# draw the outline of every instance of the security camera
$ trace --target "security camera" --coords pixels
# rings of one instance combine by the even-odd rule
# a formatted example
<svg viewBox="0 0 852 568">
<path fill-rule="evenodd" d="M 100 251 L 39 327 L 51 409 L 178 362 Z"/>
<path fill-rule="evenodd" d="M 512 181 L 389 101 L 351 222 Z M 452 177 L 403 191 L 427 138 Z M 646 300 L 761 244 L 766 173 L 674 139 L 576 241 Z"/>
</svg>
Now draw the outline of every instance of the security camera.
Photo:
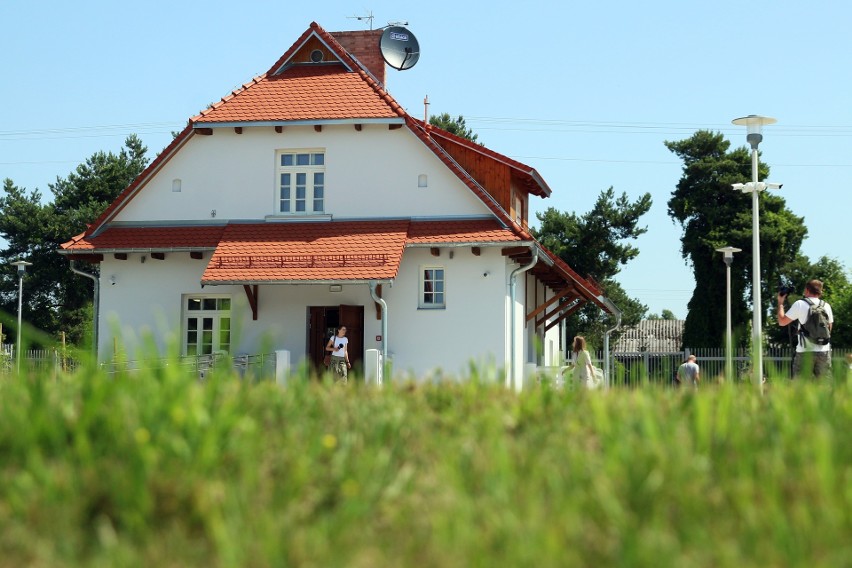
<svg viewBox="0 0 852 568">
<path fill-rule="evenodd" d="M 767 189 L 772 189 L 777 190 L 782 188 L 783 184 L 779 183 L 773 183 L 767 182 L 766 185 Z"/>
<path fill-rule="evenodd" d="M 483 277 L 487 277 L 491 274 L 489 273 L 491 272 L 487 271 L 483 273 Z"/>
</svg>

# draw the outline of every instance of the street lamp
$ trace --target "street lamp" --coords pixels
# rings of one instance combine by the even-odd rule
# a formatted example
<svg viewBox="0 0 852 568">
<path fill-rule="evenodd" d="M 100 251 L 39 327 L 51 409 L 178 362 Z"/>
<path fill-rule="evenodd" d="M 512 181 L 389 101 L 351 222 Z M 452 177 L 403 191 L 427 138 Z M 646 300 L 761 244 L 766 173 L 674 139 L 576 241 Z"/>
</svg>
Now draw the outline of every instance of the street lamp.
<svg viewBox="0 0 852 568">
<path fill-rule="evenodd" d="M 755 385 L 762 391 L 763 369 L 762 338 L 762 314 L 760 264 L 758 194 L 767 189 L 779 189 L 781 185 L 758 182 L 758 146 L 763 137 L 761 131 L 763 125 L 770 125 L 776 123 L 777 119 L 755 115 L 732 120 L 733 125 L 747 126 L 747 140 L 751 146 L 752 170 L 752 182 L 744 184 L 733 184 L 734 189 L 752 194 L 752 201 L 753 217 L 752 221 L 753 237 L 753 316 L 752 333 L 753 351 L 752 362 Z"/>
<path fill-rule="evenodd" d="M 718 248 L 715 250 L 723 253 L 723 259 L 726 266 L 726 376 L 726 380 L 733 381 L 732 339 L 731 296 L 731 273 L 730 271 L 734 253 L 741 252 L 742 249 L 729 246 Z"/>
<path fill-rule="evenodd" d="M 16 360 L 17 362 L 17 373 L 20 374 L 21 358 L 22 332 L 22 303 L 23 279 L 27 266 L 32 266 L 32 263 L 23 260 L 19 260 L 10 264 L 17 267 L 17 271 L 19 279 L 17 327 Z"/>
</svg>

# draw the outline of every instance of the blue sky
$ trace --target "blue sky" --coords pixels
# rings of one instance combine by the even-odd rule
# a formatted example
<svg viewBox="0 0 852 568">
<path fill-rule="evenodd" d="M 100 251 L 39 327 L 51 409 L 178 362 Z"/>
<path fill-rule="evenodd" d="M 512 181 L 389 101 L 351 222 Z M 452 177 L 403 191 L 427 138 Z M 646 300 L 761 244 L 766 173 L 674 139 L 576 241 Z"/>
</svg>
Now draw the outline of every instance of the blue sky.
<svg viewBox="0 0 852 568">
<path fill-rule="evenodd" d="M 131 3 L 97 0 L 74 2 L 31 2 L 16 0 L 0 3 L 0 77 L 0 177 L 50 196 L 48 185 L 99 150 L 118 151 L 128 133 L 138 133 L 154 157 L 191 116 L 251 78 L 264 72 L 314 20 L 328 31 L 369 29 L 370 21 L 353 17 L 373 14 L 372 28 L 403 21 L 419 40 L 422 56 L 414 68 L 401 72 L 388 69 L 387 89 L 414 116 L 423 117 L 423 99 L 428 95 L 431 113 L 461 114 L 486 146 L 536 168 L 553 190 L 551 198 L 532 203 L 532 213 L 551 207 L 581 214 L 589 210 L 600 192 L 611 186 L 634 199 L 649 191 L 655 203 L 643 220 L 650 230 L 636 242 L 642 253 L 618 275 L 623 286 L 657 313 L 667 308 L 682 318 L 696 282 L 680 254 L 680 230 L 667 215 L 667 202 L 681 174 L 681 164 L 662 142 L 686 138 L 700 128 L 720 131 L 737 146 L 745 146 L 745 129 L 731 125 L 732 119 L 753 113 L 778 118 L 778 124 L 765 128 L 761 159 L 772 167 L 769 180 L 785 184 L 780 193 L 794 212 L 804 217 L 810 233 L 802 249 L 813 260 L 825 254 L 852 268 L 848 243 L 852 177 L 852 85 L 848 62 L 852 46 L 847 27 L 852 18 L 852 5 L 840 1 L 658 1 L 560 2 L 533 0 L 521 3 L 496 0 L 487 4 L 443 1 L 407 3 L 385 1 L 298 3 L 245 0 L 241 2 L 152 1 Z"/>
</svg>

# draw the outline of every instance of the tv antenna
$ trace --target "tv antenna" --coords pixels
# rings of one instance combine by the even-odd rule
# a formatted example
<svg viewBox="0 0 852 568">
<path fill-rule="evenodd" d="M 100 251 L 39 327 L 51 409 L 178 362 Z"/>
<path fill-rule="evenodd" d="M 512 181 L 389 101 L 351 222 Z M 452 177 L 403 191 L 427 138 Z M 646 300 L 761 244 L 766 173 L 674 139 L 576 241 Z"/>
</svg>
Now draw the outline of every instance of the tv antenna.
<svg viewBox="0 0 852 568">
<path fill-rule="evenodd" d="M 373 21 L 374 17 L 372 11 L 370 10 L 367 15 L 361 16 L 348 16 L 347 19 L 355 19 L 361 21 L 367 20 L 369 23 L 369 29 L 372 30 L 373 28 Z"/>
</svg>

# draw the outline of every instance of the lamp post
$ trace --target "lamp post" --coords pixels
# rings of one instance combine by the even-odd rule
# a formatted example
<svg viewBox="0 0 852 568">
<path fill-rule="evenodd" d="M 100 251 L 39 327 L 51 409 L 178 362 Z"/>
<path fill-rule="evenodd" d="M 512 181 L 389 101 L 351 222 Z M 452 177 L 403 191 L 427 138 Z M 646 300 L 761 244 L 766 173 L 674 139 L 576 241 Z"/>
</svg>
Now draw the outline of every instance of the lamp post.
<svg viewBox="0 0 852 568">
<path fill-rule="evenodd" d="M 23 260 L 19 260 L 10 264 L 17 267 L 17 271 L 19 279 L 17 327 L 16 358 L 17 373 L 20 374 L 21 359 L 22 329 L 22 303 L 23 279 L 27 266 L 32 266 L 32 263 Z"/>
<path fill-rule="evenodd" d="M 729 246 L 718 248 L 715 250 L 723 253 L 723 259 L 726 266 L 726 376 L 726 380 L 733 381 L 732 339 L 731 294 L 731 266 L 734 253 L 741 252 L 742 249 Z"/>
<path fill-rule="evenodd" d="M 751 147 L 752 169 L 752 182 L 744 184 L 733 184 L 734 189 L 752 194 L 753 264 L 753 313 L 752 336 L 753 350 L 752 363 L 755 385 L 762 391 L 763 367 L 762 340 L 762 313 L 759 236 L 759 208 L 758 193 L 768 188 L 780 188 L 781 184 L 771 184 L 758 182 L 758 146 L 762 139 L 762 126 L 774 124 L 777 119 L 755 115 L 749 116 L 732 120 L 733 125 L 747 126 L 747 140 Z"/>
</svg>

